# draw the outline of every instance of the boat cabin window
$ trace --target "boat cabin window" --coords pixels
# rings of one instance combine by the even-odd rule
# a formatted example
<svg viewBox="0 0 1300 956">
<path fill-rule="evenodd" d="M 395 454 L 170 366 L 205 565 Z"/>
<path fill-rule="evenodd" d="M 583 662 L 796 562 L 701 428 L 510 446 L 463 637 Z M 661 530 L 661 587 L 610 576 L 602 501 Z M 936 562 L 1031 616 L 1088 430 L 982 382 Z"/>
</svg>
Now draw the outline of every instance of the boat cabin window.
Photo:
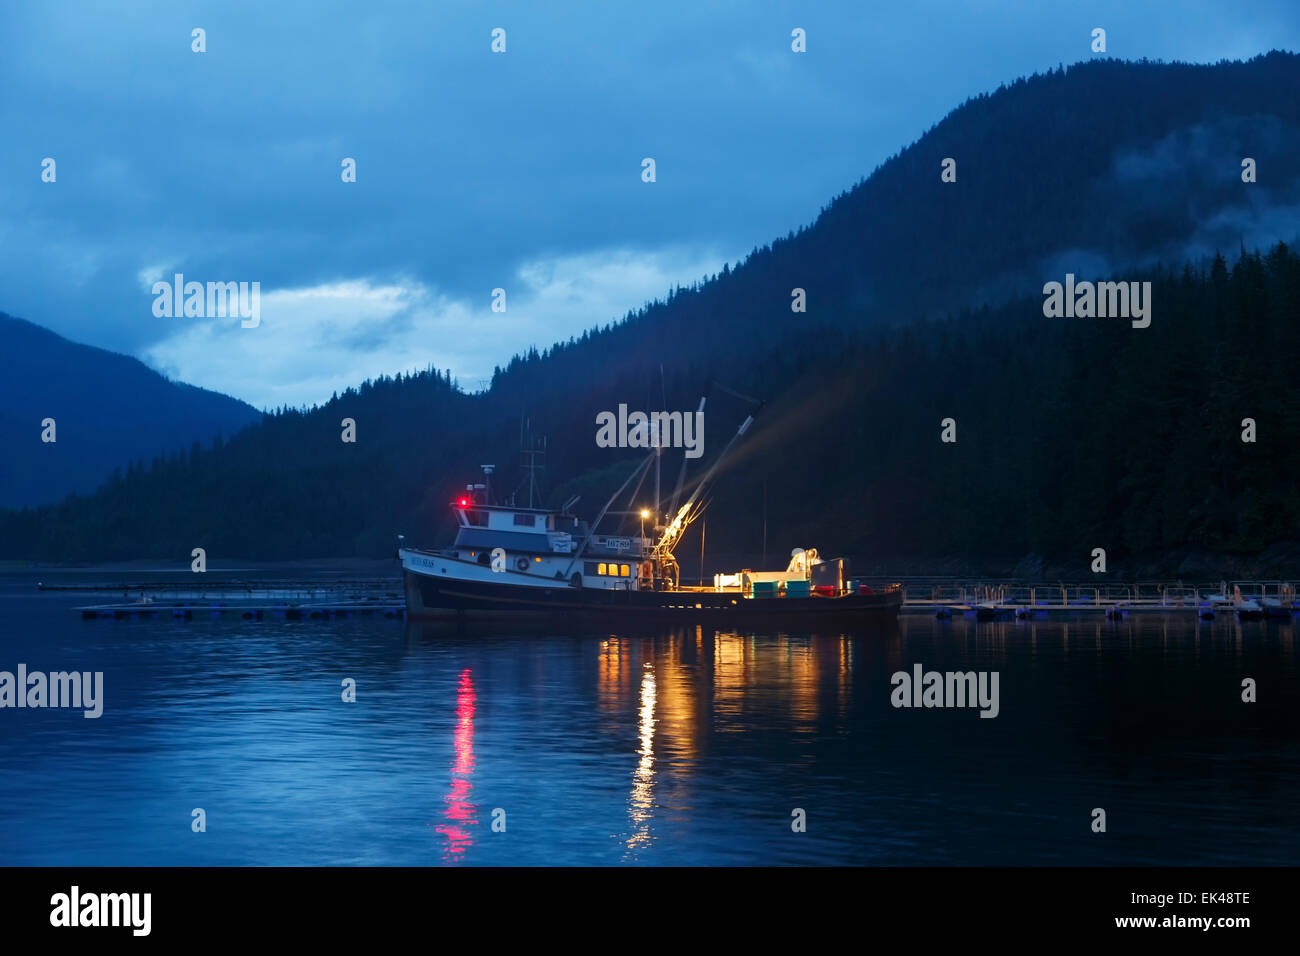
<svg viewBox="0 0 1300 956">
<path fill-rule="evenodd" d="M 612 576 L 631 577 L 631 569 L 629 565 L 603 562 L 584 562 L 584 573 L 589 576 Z"/>
<path fill-rule="evenodd" d="M 571 532 L 575 529 L 576 519 L 571 516 L 554 515 L 549 518 L 550 530 L 561 532 Z"/>
<path fill-rule="evenodd" d="M 466 523 L 471 526 L 477 526 L 486 527 L 488 524 L 488 512 L 465 510 L 461 512 L 464 514 Z"/>
<path fill-rule="evenodd" d="M 514 526 L 535 527 L 535 515 L 531 514 L 527 514 L 515 513 L 513 517 Z"/>
</svg>

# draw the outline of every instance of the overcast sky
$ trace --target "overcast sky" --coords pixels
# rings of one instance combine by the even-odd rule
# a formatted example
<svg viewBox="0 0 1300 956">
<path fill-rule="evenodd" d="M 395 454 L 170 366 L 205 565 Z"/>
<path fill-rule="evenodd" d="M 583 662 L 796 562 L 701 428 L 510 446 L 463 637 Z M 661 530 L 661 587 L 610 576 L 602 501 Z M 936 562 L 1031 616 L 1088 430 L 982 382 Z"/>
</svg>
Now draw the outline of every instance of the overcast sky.
<svg viewBox="0 0 1300 956">
<path fill-rule="evenodd" d="M 431 365 L 451 369 L 465 387 L 477 388 L 514 353 L 599 326 L 815 218 L 819 208 L 970 97 L 1026 74 L 1090 58 L 1091 29 L 1105 27 L 1109 56 L 1203 62 L 1300 47 L 1300 4 L 1293 0 L 1238 2 L 931 2 L 555 2 L 180 2 L 3 3 L 0 12 L 0 308 L 79 341 L 136 355 L 169 376 L 238 396 L 260 407 L 312 404 L 368 377 Z M 179 272 L 188 280 L 261 282 L 261 324 L 243 329 L 237 319 L 156 318 L 151 284 Z M 806 30 L 807 53 L 791 52 L 791 30 Z M 357 182 L 340 181 L 343 158 L 356 159 Z M 506 30 L 506 53 L 491 52 L 492 29 Z M 641 182 L 644 157 L 656 160 L 657 182 Z M 206 53 L 191 52 L 195 27 L 206 30 Z M 496 287 L 506 289 L 506 313 L 490 310 Z M 40 181 L 45 157 L 56 161 L 56 182 Z"/>
</svg>

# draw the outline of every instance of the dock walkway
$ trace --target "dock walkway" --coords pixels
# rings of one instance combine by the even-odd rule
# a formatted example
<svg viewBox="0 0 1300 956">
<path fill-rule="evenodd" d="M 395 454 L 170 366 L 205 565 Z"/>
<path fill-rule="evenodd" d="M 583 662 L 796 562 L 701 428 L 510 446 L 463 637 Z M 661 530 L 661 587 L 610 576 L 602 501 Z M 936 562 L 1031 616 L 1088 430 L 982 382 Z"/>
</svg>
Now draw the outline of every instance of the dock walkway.
<svg viewBox="0 0 1300 956">
<path fill-rule="evenodd" d="M 916 580 L 904 583 L 904 610 L 933 611 L 940 616 L 962 614 L 987 619 L 1057 613 L 1100 612 L 1112 617 L 1143 612 L 1171 613 L 1191 612 L 1207 618 L 1218 613 L 1260 614 L 1289 620 L 1300 608 L 1296 601 L 1296 587 L 1288 582 L 1223 582 L 1199 585 L 1156 583 L 1090 585 L 1050 583 L 1042 584 L 990 584 L 984 583 Z"/>
</svg>

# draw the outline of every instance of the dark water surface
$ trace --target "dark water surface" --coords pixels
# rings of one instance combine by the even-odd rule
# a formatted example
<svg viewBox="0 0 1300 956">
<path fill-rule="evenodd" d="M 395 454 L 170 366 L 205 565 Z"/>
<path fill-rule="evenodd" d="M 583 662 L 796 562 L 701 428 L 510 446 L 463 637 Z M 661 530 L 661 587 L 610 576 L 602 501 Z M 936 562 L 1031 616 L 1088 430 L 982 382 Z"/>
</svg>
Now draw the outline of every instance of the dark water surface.
<svg viewBox="0 0 1300 956">
<path fill-rule="evenodd" d="M 70 608 L 113 597 L 36 593 L 32 574 L 0 574 L 0 669 L 104 671 L 104 716 L 86 720 L 79 710 L 0 709 L 0 864 L 273 864 L 1294 864 L 1300 861 L 1300 682 L 1293 625 L 1150 615 L 1112 624 L 1096 616 L 1064 621 L 978 623 L 905 613 L 894 630 L 875 635 L 724 632 L 691 629 L 589 637 L 443 633 L 380 617 L 301 622 L 237 619 L 83 621 Z M 918 663 L 928 669 L 998 671 L 1000 714 L 983 720 L 975 709 L 895 709 L 890 674 Z M 1241 702 L 1242 678 L 1258 680 L 1258 703 Z M 1092 809 L 1107 812 L 1107 833 L 1091 832 Z M 191 832 L 191 810 L 206 810 L 207 832 Z M 356 679 L 356 703 L 341 701 L 343 679 Z M 806 812 L 807 832 L 791 832 L 794 809 Z M 505 833 L 491 829 L 496 808 L 504 811 Z"/>
</svg>

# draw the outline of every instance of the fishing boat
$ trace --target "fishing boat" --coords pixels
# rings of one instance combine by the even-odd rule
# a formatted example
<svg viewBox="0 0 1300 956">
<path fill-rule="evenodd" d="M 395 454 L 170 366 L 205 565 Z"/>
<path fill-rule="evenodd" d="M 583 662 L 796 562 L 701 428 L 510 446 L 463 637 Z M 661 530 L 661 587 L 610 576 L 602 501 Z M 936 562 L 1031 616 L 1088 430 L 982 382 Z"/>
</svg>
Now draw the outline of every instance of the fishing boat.
<svg viewBox="0 0 1300 956">
<path fill-rule="evenodd" d="M 702 513 L 701 495 L 723 460 L 753 422 L 749 416 L 689 496 L 679 507 L 684 465 L 670 507 L 660 514 L 658 471 L 661 449 L 657 447 L 637 466 L 591 522 L 574 513 L 575 497 L 558 509 L 533 508 L 531 470 L 529 507 L 491 501 L 491 466 L 484 466 L 485 483 L 470 484 L 450 504 L 456 518 L 456 535 L 450 546 L 434 549 L 410 548 L 400 536 L 397 556 L 401 563 L 407 613 L 413 620 L 552 620 L 558 623 L 663 621 L 717 625 L 864 626 L 895 619 L 903 602 L 901 586 L 872 587 L 849 579 L 846 559 L 825 560 L 812 548 L 794 548 L 785 570 L 744 569 L 715 575 L 712 584 L 685 585 L 674 552 L 685 531 Z M 655 507 L 616 512 L 610 510 L 634 479 L 643 478 L 654 463 Z M 642 530 L 636 534 L 603 533 L 600 524 L 609 517 L 640 518 Z"/>
</svg>

